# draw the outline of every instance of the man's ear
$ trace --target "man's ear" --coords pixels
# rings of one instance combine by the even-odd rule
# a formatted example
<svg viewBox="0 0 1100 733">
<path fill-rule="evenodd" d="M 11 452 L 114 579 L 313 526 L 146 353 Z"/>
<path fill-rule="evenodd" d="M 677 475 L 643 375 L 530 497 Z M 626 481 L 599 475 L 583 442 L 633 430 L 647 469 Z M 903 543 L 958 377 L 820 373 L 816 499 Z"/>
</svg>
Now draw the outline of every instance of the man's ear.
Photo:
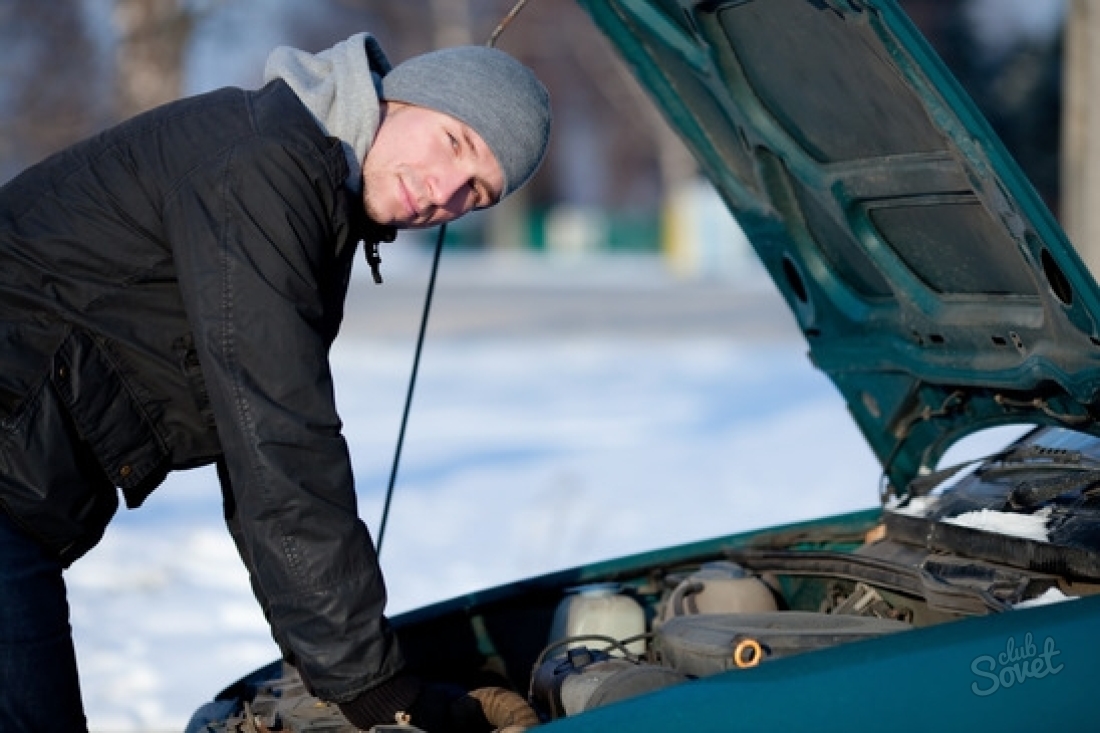
<svg viewBox="0 0 1100 733">
<path fill-rule="evenodd" d="M 380 100 L 380 120 L 379 124 L 386 121 L 387 117 L 391 117 L 402 109 L 411 106 L 406 103 L 392 100 Z"/>
<path fill-rule="evenodd" d="M 380 99 L 379 102 L 379 126 L 383 123 L 389 115 L 391 111 L 391 106 L 393 103 L 389 101 Z"/>
</svg>

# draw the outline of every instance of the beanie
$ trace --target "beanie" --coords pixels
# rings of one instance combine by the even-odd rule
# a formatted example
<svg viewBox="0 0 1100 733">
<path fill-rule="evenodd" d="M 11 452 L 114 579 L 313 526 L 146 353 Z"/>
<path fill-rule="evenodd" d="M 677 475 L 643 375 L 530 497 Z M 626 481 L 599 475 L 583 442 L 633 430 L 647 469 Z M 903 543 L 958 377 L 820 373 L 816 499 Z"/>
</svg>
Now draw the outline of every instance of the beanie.
<svg viewBox="0 0 1100 733">
<path fill-rule="evenodd" d="M 504 175 L 502 198 L 522 186 L 535 172 L 545 156 L 550 134 L 551 114 L 548 91 L 530 69 L 505 52 L 487 46 L 460 46 L 442 49 L 411 58 L 397 65 L 381 79 L 381 99 L 411 104 L 444 113 L 468 125 L 482 138 L 500 165 Z"/>
</svg>

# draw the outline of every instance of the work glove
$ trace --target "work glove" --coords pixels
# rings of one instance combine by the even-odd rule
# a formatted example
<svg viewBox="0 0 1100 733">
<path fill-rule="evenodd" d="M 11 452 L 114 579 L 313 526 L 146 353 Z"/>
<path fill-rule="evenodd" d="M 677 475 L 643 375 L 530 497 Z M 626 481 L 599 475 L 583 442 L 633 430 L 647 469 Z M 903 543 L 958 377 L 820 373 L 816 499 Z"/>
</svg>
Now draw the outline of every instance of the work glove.
<svg viewBox="0 0 1100 733">
<path fill-rule="evenodd" d="M 416 700 L 408 710 L 410 724 L 429 733 L 490 733 L 494 728 L 484 713 L 481 704 L 461 687 L 444 684 L 425 684 Z"/>
<path fill-rule="evenodd" d="M 442 684 L 426 684 L 417 700 L 409 710 L 410 724 L 429 733 L 488 733 L 493 730 L 502 733 L 519 733 L 540 723 L 535 712 L 521 696 L 514 692 L 500 687 L 481 688 L 468 692 L 458 686 Z"/>
<path fill-rule="evenodd" d="M 495 731 L 518 733 L 539 723 L 538 717 L 524 699 L 516 693 L 502 688 L 482 688 L 469 692 L 455 684 L 423 683 L 411 676 L 400 676 L 361 695 L 351 702 L 341 704 L 340 708 L 347 720 L 364 731 L 376 725 L 408 724 L 427 733 L 488 733 Z M 418 689 L 413 700 L 409 693 Z"/>
<path fill-rule="evenodd" d="M 422 684 L 419 678 L 409 675 L 398 675 L 378 686 L 365 691 L 350 701 L 338 703 L 339 709 L 347 720 L 361 730 L 365 731 L 377 725 L 386 725 L 395 723 L 397 714 L 408 710 L 421 692 Z"/>
</svg>

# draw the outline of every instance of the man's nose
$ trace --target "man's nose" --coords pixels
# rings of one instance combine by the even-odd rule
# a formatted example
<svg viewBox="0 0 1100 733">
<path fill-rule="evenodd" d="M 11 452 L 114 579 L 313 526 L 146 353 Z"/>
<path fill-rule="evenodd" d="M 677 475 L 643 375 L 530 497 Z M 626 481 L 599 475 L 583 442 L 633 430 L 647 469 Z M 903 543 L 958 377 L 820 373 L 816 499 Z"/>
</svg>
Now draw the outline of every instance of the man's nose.
<svg viewBox="0 0 1100 733">
<path fill-rule="evenodd" d="M 434 205 L 445 208 L 454 208 L 463 203 L 458 195 L 468 186 L 469 176 L 460 166 L 448 166 L 438 171 L 433 182 L 432 192 Z"/>
</svg>

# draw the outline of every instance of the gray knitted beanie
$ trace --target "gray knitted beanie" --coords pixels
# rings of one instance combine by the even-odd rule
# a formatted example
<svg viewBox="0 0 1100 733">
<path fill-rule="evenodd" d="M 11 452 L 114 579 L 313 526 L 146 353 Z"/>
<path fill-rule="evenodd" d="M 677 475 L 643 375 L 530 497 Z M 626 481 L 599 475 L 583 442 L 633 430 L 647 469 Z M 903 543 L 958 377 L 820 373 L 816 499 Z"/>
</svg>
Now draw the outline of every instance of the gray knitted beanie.
<svg viewBox="0 0 1100 733">
<path fill-rule="evenodd" d="M 382 78 L 382 98 L 428 108 L 447 114 L 468 125 L 479 134 L 496 158 L 504 173 L 503 197 L 518 189 L 533 175 L 545 156 L 550 134 L 551 114 L 548 91 L 531 70 L 505 52 L 485 46 L 460 46 L 429 52 L 398 64 Z"/>
</svg>

